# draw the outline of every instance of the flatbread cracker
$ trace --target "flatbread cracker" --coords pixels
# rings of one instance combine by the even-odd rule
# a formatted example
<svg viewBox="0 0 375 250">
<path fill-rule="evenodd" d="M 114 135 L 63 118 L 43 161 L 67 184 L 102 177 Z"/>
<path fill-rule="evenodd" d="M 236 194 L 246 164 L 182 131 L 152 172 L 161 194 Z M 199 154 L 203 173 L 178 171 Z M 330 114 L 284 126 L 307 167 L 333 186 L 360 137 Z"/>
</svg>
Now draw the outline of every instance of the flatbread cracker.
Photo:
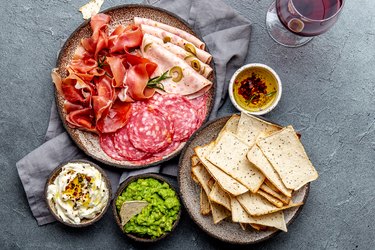
<svg viewBox="0 0 375 250">
<path fill-rule="evenodd" d="M 143 209 L 145 207 L 149 204 L 147 201 L 140 201 L 136 200 L 134 201 L 125 201 L 122 205 L 119 213 L 120 215 L 121 221 L 121 225 L 123 226 L 133 217 L 140 213 Z"/>
<path fill-rule="evenodd" d="M 258 190 L 257 194 L 261 195 L 264 198 L 271 203 L 277 207 L 283 207 L 283 202 L 282 202 L 276 198 L 271 195 L 267 193 L 262 190 Z"/>
<path fill-rule="evenodd" d="M 90 1 L 81 7 L 80 8 L 79 10 L 82 14 L 84 19 L 88 20 L 92 16 L 98 13 L 99 13 L 101 7 L 104 1 L 105 0 L 92 0 Z"/>
<path fill-rule="evenodd" d="M 212 148 L 214 144 L 213 142 L 209 144 L 201 147 L 199 146 L 195 148 L 194 149 L 201 162 L 212 176 L 225 191 L 235 196 L 239 195 L 248 191 L 248 189 L 236 180 L 234 179 L 230 176 L 225 173 L 214 165 L 205 158 L 207 154 Z"/>
<path fill-rule="evenodd" d="M 216 182 L 211 190 L 211 191 L 208 197 L 211 201 L 221 205 L 223 206 L 230 211 L 231 210 L 230 199 L 229 195 L 221 188 L 217 182 Z"/>
<path fill-rule="evenodd" d="M 204 167 L 203 165 L 199 164 L 192 168 L 192 171 L 195 176 L 199 182 L 199 183 L 208 196 L 208 195 L 211 191 L 211 189 L 208 184 L 211 178 L 211 176 L 208 172 Z"/>
<path fill-rule="evenodd" d="M 258 137 L 263 137 L 274 132 L 281 130 L 281 127 L 277 125 L 267 122 L 258 118 L 254 116 L 245 114 L 246 113 L 242 112 L 239 121 L 236 133 L 237 137 L 238 136 L 246 142 L 250 147 L 254 145 L 255 144 Z"/>
<path fill-rule="evenodd" d="M 194 155 L 192 156 L 191 157 L 191 162 L 192 166 L 194 166 L 200 163 L 200 162 L 199 158 L 195 155 Z"/>
<path fill-rule="evenodd" d="M 238 125 L 240 118 L 240 116 L 236 114 L 233 114 L 228 120 L 217 136 L 215 141 L 217 141 L 222 135 L 225 131 L 230 132 L 234 134 L 236 134 Z"/>
<path fill-rule="evenodd" d="M 216 224 L 220 222 L 226 218 L 229 217 L 231 213 L 224 207 L 216 203 L 212 202 L 211 201 L 212 215 L 214 224 Z"/>
<path fill-rule="evenodd" d="M 239 202 L 235 197 L 231 196 L 232 216 L 232 218 L 233 222 L 237 222 L 249 224 L 254 224 L 276 228 L 281 230 L 287 232 L 287 230 L 283 212 L 281 211 L 270 214 L 259 216 L 252 216 L 247 213 Z"/>
<path fill-rule="evenodd" d="M 287 188 L 286 188 L 279 175 L 276 171 L 263 153 L 258 146 L 254 145 L 251 149 L 247 154 L 247 157 L 250 162 L 259 169 L 274 186 L 281 192 L 285 195 L 289 197 L 291 197 L 292 190 Z"/>
<path fill-rule="evenodd" d="M 206 215 L 210 214 L 211 210 L 211 206 L 208 198 L 205 192 L 201 186 L 200 197 L 200 210 L 202 215 Z"/>
<path fill-rule="evenodd" d="M 295 190 L 299 189 L 307 183 L 317 179 L 318 178 L 318 174 L 308 157 L 301 142 L 298 137 L 292 126 L 288 126 L 278 133 L 270 135 L 270 136 L 258 141 L 257 144 L 279 175 L 282 181 L 287 188 Z"/>
<path fill-rule="evenodd" d="M 267 182 L 263 183 L 260 189 L 276 198 L 282 202 L 287 205 L 290 203 L 291 197 L 288 197 L 280 193 L 276 192 L 271 188 L 267 185 L 265 183 Z M 259 190 L 258 191 L 259 193 Z"/>
<path fill-rule="evenodd" d="M 236 136 L 232 133 L 228 132 L 224 132 L 221 137 L 216 143 L 209 154 L 207 155 L 206 159 L 226 173 L 235 179 L 254 193 L 257 191 L 264 181 L 265 177 L 253 164 L 248 161 L 246 155 L 249 150 L 249 146 L 244 143 Z"/>
<path fill-rule="evenodd" d="M 258 194 L 254 194 L 250 192 L 247 192 L 247 193 L 237 196 L 237 198 L 240 203 L 247 212 L 252 216 L 259 216 L 273 213 L 290 208 L 302 205 L 304 203 L 296 203 L 281 207 L 280 208 L 275 206 Z"/>
</svg>

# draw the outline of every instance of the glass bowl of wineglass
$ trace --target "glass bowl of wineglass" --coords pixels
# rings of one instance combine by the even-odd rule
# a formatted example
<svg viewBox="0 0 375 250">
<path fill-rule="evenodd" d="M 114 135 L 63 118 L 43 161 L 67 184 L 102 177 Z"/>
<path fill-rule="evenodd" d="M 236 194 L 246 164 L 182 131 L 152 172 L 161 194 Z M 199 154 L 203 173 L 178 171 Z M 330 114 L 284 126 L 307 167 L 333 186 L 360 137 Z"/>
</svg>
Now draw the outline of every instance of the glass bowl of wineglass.
<svg viewBox="0 0 375 250">
<path fill-rule="evenodd" d="M 289 47 L 299 47 L 311 41 L 314 36 L 317 36 L 329 30 L 336 22 L 346 0 L 275 0 L 269 8 L 266 17 L 266 24 L 269 35 L 279 44 Z"/>
</svg>

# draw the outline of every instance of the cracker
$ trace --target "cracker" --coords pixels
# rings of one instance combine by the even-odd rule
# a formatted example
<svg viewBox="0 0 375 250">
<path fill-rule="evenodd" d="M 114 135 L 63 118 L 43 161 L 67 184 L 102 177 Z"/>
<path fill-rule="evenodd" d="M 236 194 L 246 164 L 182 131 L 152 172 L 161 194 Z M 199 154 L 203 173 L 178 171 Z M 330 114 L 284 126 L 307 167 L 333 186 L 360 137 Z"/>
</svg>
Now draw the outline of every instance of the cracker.
<svg viewBox="0 0 375 250">
<path fill-rule="evenodd" d="M 206 215 L 210 214 L 211 210 L 211 208 L 209 200 L 203 188 L 201 188 L 200 191 L 200 210 L 202 215 Z"/>
<path fill-rule="evenodd" d="M 230 132 L 236 134 L 238 125 L 240 118 L 240 116 L 236 114 L 235 114 L 231 116 L 226 123 L 219 133 L 216 139 L 216 141 L 220 138 L 225 131 Z"/>
<path fill-rule="evenodd" d="M 194 166 L 200 163 L 200 162 L 199 158 L 195 155 L 191 156 L 191 165 Z"/>
<path fill-rule="evenodd" d="M 280 207 L 275 206 L 258 194 L 254 194 L 250 192 L 247 192 L 247 193 L 237 196 L 237 198 L 240 203 L 243 207 L 250 215 L 255 216 L 259 216 L 273 213 L 290 208 L 302 205 L 304 203 L 300 203 L 290 204 L 286 206 Z"/>
<path fill-rule="evenodd" d="M 140 201 L 137 200 L 133 201 L 125 201 L 122 205 L 119 213 L 120 215 L 121 221 L 121 225 L 123 226 L 132 218 L 138 214 L 142 211 L 144 207 L 148 206 L 149 203 L 146 201 Z"/>
<path fill-rule="evenodd" d="M 264 198 L 277 207 L 283 207 L 283 202 L 282 202 L 276 198 L 271 195 L 267 193 L 262 190 L 258 190 L 257 194 L 261 195 Z"/>
<path fill-rule="evenodd" d="M 275 187 L 286 196 L 291 197 L 292 190 L 287 188 L 286 188 L 279 175 L 265 156 L 258 146 L 254 145 L 251 149 L 247 154 L 247 156 L 248 160 L 258 168 Z"/>
<path fill-rule="evenodd" d="M 256 117 L 251 115 L 248 115 L 242 112 L 239 120 L 237 129 L 236 134 L 238 136 L 246 142 L 249 146 L 253 146 L 258 138 L 259 137 L 263 137 L 274 132 L 281 130 L 281 127 L 277 125 L 267 122 Z"/>
<path fill-rule="evenodd" d="M 231 196 L 232 216 L 232 218 L 233 222 L 237 222 L 249 224 L 255 224 L 263 226 L 271 227 L 279 229 L 283 231 L 287 232 L 287 230 L 283 212 L 281 211 L 275 213 L 259 216 L 253 216 L 249 215 L 239 202 L 235 197 Z"/>
<path fill-rule="evenodd" d="M 258 141 L 257 144 L 279 175 L 282 181 L 287 188 L 295 190 L 299 189 L 307 183 L 317 179 L 318 178 L 318 174 L 308 157 L 301 142 L 298 137 L 292 126 L 288 126 L 280 132 L 265 138 Z"/>
<path fill-rule="evenodd" d="M 199 146 L 195 148 L 194 147 L 195 152 L 204 166 L 212 176 L 225 191 L 231 194 L 236 196 L 246 192 L 249 190 L 235 179 L 225 173 L 214 165 L 205 158 L 207 153 L 210 151 L 214 144 L 213 142 L 209 144 L 201 147 Z"/>
<path fill-rule="evenodd" d="M 232 133 L 228 132 L 224 132 L 214 146 L 211 151 L 206 157 L 210 162 L 235 179 L 250 190 L 255 193 L 259 188 L 264 181 L 265 177 L 254 165 L 250 163 L 246 157 L 246 155 L 250 148 L 237 137 Z"/>
<path fill-rule="evenodd" d="M 211 192 L 211 189 L 208 184 L 211 178 L 211 176 L 208 172 L 204 167 L 203 165 L 199 164 L 192 168 L 192 172 L 195 176 L 199 182 L 199 183 L 205 192 L 208 194 Z"/>
<path fill-rule="evenodd" d="M 278 192 L 276 192 L 271 188 L 267 185 L 265 183 L 267 182 L 263 183 L 260 189 L 276 198 L 282 202 L 287 205 L 288 204 L 290 203 L 291 198 L 284 195 Z"/>
<path fill-rule="evenodd" d="M 92 16 L 98 13 L 99 12 L 102 5 L 104 1 L 105 0 L 91 0 L 91 1 L 82 6 L 79 10 L 82 14 L 84 19 L 88 19 Z"/>
<path fill-rule="evenodd" d="M 229 217 L 231 213 L 224 207 L 216 203 L 212 202 L 211 201 L 212 215 L 214 224 L 216 224 L 228 217 Z"/>
<path fill-rule="evenodd" d="M 213 185 L 213 187 L 208 197 L 211 201 L 221 205 L 225 207 L 226 209 L 231 210 L 230 199 L 229 195 L 221 188 L 217 182 Z"/>
</svg>

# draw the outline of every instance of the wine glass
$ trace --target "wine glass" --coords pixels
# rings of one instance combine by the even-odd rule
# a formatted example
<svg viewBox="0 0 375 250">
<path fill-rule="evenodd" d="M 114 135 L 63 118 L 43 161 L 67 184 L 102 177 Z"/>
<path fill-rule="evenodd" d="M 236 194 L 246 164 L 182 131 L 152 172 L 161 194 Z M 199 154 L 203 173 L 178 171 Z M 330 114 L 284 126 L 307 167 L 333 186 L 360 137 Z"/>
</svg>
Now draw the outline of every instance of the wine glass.
<svg viewBox="0 0 375 250">
<path fill-rule="evenodd" d="M 314 36 L 317 36 L 325 32 L 335 24 L 344 4 L 344 0 L 276 0 L 271 5 L 268 10 L 266 17 L 266 24 L 269 35 L 279 44 L 289 47 L 299 47 L 311 41 Z"/>
</svg>

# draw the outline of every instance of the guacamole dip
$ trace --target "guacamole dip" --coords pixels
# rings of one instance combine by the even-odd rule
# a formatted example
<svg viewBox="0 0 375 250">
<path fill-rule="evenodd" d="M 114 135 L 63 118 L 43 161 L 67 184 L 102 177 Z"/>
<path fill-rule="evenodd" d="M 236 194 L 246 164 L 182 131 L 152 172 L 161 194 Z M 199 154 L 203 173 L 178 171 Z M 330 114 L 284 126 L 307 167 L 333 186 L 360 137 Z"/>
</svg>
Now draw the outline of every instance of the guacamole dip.
<svg viewBox="0 0 375 250">
<path fill-rule="evenodd" d="M 177 218 L 180 208 L 180 203 L 175 192 L 167 183 L 159 181 L 150 177 L 145 179 L 139 179 L 128 185 L 128 186 L 116 200 L 116 207 L 118 212 L 120 211 L 122 204 L 126 201 L 143 200 L 149 203 L 140 213 L 130 219 L 123 228 L 124 232 L 138 234 L 144 237 L 158 238 L 167 232 L 172 230 L 173 224 Z"/>
</svg>

